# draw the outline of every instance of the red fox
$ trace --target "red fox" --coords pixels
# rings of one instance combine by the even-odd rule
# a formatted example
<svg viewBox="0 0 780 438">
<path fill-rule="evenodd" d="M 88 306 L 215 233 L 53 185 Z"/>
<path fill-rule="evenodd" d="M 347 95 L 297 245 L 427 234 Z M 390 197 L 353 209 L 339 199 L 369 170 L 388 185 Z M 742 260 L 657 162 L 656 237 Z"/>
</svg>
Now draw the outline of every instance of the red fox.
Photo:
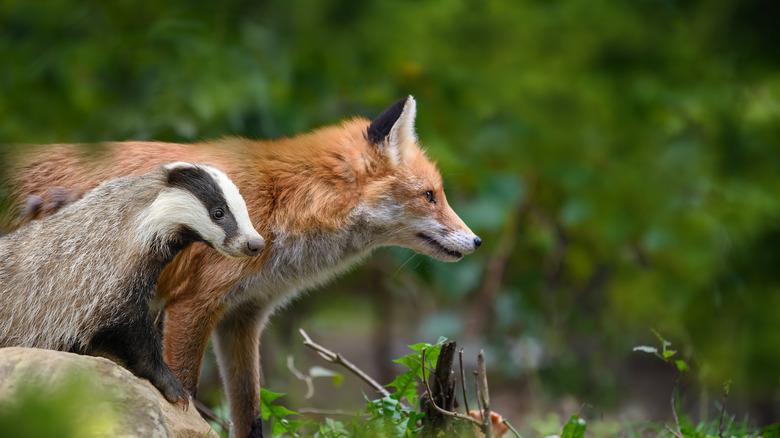
<svg viewBox="0 0 780 438">
<path fill-rule="evenodd" d="M 126 142 L 101 145 L 97 155 L 78 145 L 49 145 L 36 148 L 20 161 L 13 174 L 16 199 L 40 199 L 43 205 L 57 204 L 58 199 L 51 199 L 52 187 L 62 187 L 78 196 L 109 177 L 143 173 L 161 163 L 173 161 L 199 162 L 219 168 L 229 175 L 245 198 L 252 223 L 268 243 L 265 251 L 256 258 L 240 260 L 228 259 L 202 244 L 191 245 L 174 259 L 161 274 L 157 292 L 167 298 L 164 343 L 165 360 L 186 389 L 195 394 L 206 345 L 212 332 L 221 376 L 227 392 L 234 437 L 261 437 L 259 362 L 259 337 L 273 311 L 303 290 L 315 287 L 367 256 L 373 248 L 392 245 L 406 247 L 441 261 L 454 262 L 477 249 L 482 242 L 447 204 L 439 171 L 420 148 L 415 131 L 416 102 L 412 96 L 402 99 L 371 121 L 357 118 L 290 138 L 268 141 L 228 138 L 204 143 L 182 144 L 151 142 Z"/>
</svg>

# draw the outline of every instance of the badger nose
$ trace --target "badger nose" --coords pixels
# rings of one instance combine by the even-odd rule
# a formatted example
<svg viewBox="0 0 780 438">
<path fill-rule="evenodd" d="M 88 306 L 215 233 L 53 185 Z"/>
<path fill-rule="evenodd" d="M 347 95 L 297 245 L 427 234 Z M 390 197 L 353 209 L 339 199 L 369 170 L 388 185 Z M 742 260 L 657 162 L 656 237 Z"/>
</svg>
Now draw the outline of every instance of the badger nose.
<svg viewBox="0 0 780 438">
<path fill-rule="evenodd" d="M 476 236 L 474 239 L 474 241 L 475 249 L 480 247 L 482 242 L 482 240 L 480 237 Z"/>
<path fill-rule="evenodd" d="M 244 249 L 244 253 L 249 256 L 256 256 L 260 254 L 265 247 L 265 243 L 263 239 L 254 238 L 247 241 Z"/>
</svg>

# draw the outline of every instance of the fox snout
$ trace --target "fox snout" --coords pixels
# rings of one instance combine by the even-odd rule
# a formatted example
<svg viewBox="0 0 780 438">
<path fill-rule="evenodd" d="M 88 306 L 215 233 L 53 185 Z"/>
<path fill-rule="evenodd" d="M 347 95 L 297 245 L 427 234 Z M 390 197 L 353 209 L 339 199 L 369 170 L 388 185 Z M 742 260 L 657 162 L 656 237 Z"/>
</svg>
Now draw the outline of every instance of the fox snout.
<svg viewBox="0 0 780 438">
<path fill-rule="evenodd" d="M 422 246 L 415 249 L 440 261 L 452 262 L 460 260 L 465 255 L 474 252 L 482 243 L 482 239 L 470 232 L 459 230 L 453 231 L 443 231 L 436 233 L 417 232 L 417 236 Z"/>
</svg>

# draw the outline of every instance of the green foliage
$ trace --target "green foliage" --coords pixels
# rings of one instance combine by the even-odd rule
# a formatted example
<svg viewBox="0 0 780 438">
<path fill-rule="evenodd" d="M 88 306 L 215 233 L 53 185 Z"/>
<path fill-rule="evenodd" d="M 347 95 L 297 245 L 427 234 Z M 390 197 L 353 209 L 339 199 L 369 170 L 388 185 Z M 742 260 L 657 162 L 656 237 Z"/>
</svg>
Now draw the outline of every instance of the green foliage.
<svg viewBox="0 0 780 438">
<path fill-rule="evenodd" d="M 408 346 L 415 352 L 393 361 L 409 368 L 406 372 L 397 376 L 391 383 L 386 386 L 395 388 L 395 392 L 390 396 L 399 401 L 404 398 L 415 407 L 418 407 L 419 395 L 417 391 L 417 382 L 421 381 L 423 372 L 426 366 L 430 369 L 434 367 L 440 351 L 442 343 L 446 342 L 446 338 L 440 337 L 436 344 L 420 343 Z M 423 349 L 425 349 L 425 354 L 426 364 L 422 363 L 423 353 Z"/>
<path fill-rule="evenodd" d="M 115 425 L 116 413 L 110 410 L 105 403 L 106 399 L 101 388 L 97 388 L 87 379 L 75 375 L 63 380 L 62 384 L 55 387 L 42 387 L 32 382 L 12 390 L 6 386 L 4 395 L 11 398 L 0 401 L 0 436 L 19 438 L 58 437 L 71 438 L 87 436 L 112 436 L 117 432 Z"/>
<path fill-rule="evenodd" d="M 568 421 L 564 427 L 560 438 L 584 438 L 586 430 L 586 422 L 582 419 L 580 419 L 578 414 L 574 414 Z"/>
<path fill-rule="evenodd" d="M 654 328 L 652 331 L 660 342 L 661 344 L 661 352 L 659 353 L 657 347 L 645 346 L 640 346 L 634 347 L 634 351 L 639 351 L 653 354 L 665 362 L 673 365 L 681 374 L 689 370 L 689 367 L 686 361 L 679 359 L 671 359 L 677 354 L 677 350 L 671 350 L 667 347 L 671 347 L 671 343 L 661 336 Z"/>
<path fill-rule="evenodd" d="M 368 401 L 365 412 L 371 414 L 371 418 L 366 422 L 360 428 L 356 428 L 356 437 L 379 437 L 402 438 L 415 436 L 414 431 L 414 422 L 410 416 L 408 410 L 404 410 L 400 402 L 396 399 L 392 397 L 385 397 L 379 400 Z"/>
<path fill-rule="evenodd" d="M 263 420 L 267 420 L 271 419 L 272 431 L 274 435 L 278 435 L 285 434 L 294 437 L 298 436 L 297 431 L 307 423 L 297 420 L 291 420 L 286 418 L 288 415 L 297 416 L 301 415 L 282 406 L 272 403 L 285 394 L 271 392 L 263 388 L 261 389 L 262 413 Z"/>
</svg>

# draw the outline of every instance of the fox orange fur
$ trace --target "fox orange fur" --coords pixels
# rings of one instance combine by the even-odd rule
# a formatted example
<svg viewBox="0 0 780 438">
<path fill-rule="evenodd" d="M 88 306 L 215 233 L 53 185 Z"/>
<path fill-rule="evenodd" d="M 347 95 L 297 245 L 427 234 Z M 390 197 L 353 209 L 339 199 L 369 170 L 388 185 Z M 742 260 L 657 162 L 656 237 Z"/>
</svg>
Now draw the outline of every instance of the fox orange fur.
<svg viewBox="0 0 780 438">
<path fill-rule="evenodd" d="M 17 200 L 40 197 L 44 205 L 56 204 L 58 199 L 50 199 L 53 187 L 63 188 L 78 196 L 107 178 L 145 172 L 161 162 L 184 161 L 213 165 L 228 174 L 244 196 L 252 222 L 268 243 L 260 257 L 242 260 L 228 259 L 202 244 L 191 245 L 163 270 L 157 292 L 166 297 L 165 359 L 186 389 L 196 392 L 204 352 L 212 331 L 220 371 L 231 409 L 232 437 L 262 437 L 260 415 L 259 348 L 260 334 L 274 310 L 303 290 L 322 283 L 367 256 L 374 247 L 393 245 L 402 246 L 443 261 L 456 261 L 475 250 L 481 242 L 447 204 L 440 173 L 419 147 L 414 127 L 416 104 L 411 95 L 390 107 L 373 121 L 357 118 L 290 138 L 271 141 L 254 141 L 236 137 L 195 144 L 177 144 L 153 142 L 130 142 L 101 144 L 99 154 L 88 153 L 83 145 L 50 145 L 34 148 L 14 171 Z"/>
</svg>

